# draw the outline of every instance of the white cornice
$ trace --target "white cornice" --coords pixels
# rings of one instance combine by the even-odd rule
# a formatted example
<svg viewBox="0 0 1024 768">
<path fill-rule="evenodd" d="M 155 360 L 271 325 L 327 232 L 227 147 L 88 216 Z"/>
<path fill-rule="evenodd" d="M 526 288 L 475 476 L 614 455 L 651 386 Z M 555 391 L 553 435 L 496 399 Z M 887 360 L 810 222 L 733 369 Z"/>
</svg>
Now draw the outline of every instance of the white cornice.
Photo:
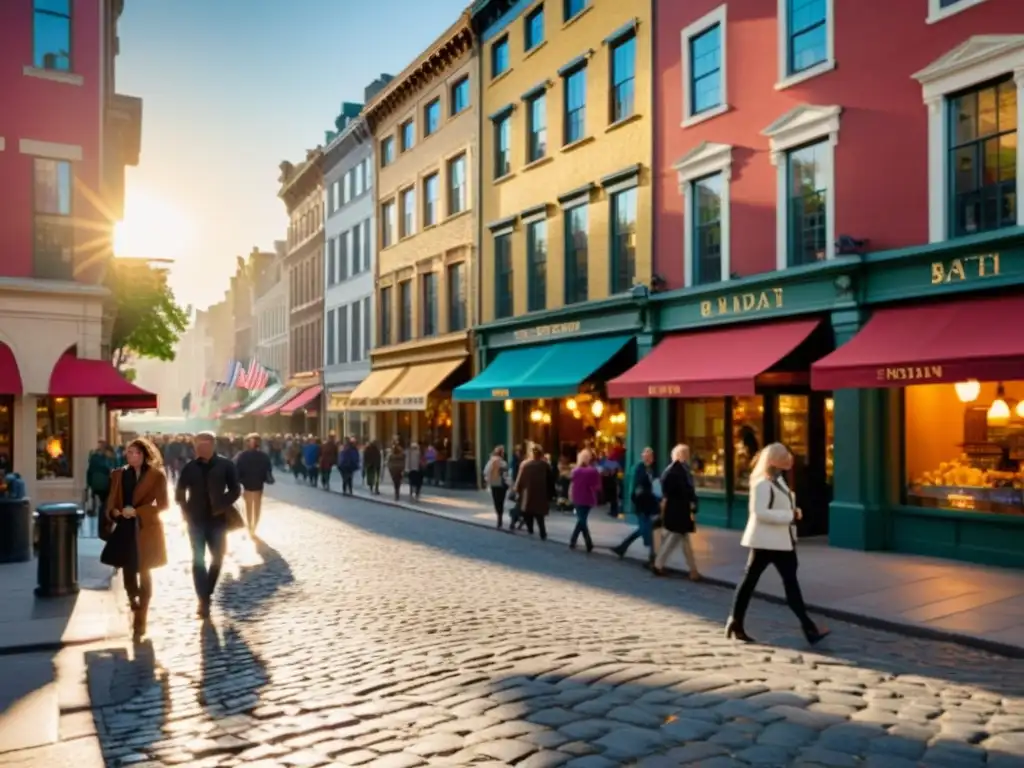
<svg viewBox="0 0 1024 768">
<path fill-rule="evenodd" d="M 937 59 L 920 71 L 911 76 L 921 84 L 923 99 L 926 103 L 945 95 L 1006 74 L 1024 69 L 1024 35 L 975 35 Z"/>
<path fill-rule="evenodd" d="M 842 107 L 834 106 L 800 105 L 787 112 L 762 131 L 762 135 L 769 139 L 772 164 L 776 164 L 779 154 L 804 144 L 827 137 L 835 144 L 838 140 L 838 136 Z"/>
<path fill-rule="evenodd" d="M 731 177 L 732 151 L 733 147 L 729 145 L 705 141 L 685 154 L 672 166 L 677 172 L 681 190 L 690 181 L 719 172 L 724 173 L 727 178 Z"/>
</svg>

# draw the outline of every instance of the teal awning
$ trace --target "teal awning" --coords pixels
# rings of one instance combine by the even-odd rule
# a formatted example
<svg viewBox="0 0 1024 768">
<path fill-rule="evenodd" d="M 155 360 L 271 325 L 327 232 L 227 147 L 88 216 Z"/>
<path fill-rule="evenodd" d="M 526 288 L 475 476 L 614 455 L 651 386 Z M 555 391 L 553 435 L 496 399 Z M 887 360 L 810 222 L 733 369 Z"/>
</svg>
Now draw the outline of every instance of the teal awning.
<svg viewBox="0 0 1024 768">
<path fill-rule="evenodd" d="M 500 352 L 493 362 L 472 380 L 453 390 L 453 399 L 461 401 L 489 401 L 509 399 L 528 399 L 566 397 L 577 394 L 582 383 L 589 378 L 632 340 L 633 336 L 617 336 L 562 342 L 539 346 L 516 348 Z"/>
</svg>

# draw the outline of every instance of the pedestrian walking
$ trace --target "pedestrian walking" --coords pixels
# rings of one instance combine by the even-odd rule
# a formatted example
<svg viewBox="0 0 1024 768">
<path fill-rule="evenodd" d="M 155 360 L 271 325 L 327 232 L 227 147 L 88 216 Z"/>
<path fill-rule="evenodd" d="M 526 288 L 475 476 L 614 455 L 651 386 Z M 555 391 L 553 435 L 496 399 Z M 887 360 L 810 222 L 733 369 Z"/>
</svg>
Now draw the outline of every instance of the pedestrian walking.
<svg viewBox="0 0 1024 768">
<path fill-rule="evenodd" d="M 671 450 L 671 462 L 661 475 L 661 482 L 663 497 L 661 503 L 661 519 L 665 533 L 653 565 L 655 575 L 663 575 L 666 560 L 677 547 L 682 547 L 691 580 L 697 581 L 700 577 L 690 537 L 695 530 L 695 518 L 697 511 L 697 499 L 694 482 L 689 466 L 689 447 L 680 443 Z"/>
<path fill-rule="evenodd" d="M 302 458 L 305 477 L 309 485 L 316 488 L 319 474 L 319 460 L 321 451 L 321 447 L 317 438 L 309 436 L 305 444 L 302 448 Z"/>
<path fill-rule="evenodd" d="M 570 495 L 576 519 L 576 523 L 570 538 L 569 549 L 576 549 L 578 538 L 582 535 L 588 553 L 593 550 L 593 543 L 588 524 L 588 519 L 591 509 L 598 505 L 601 496 L 603 480 L 601 471 L 595 466 L 593 453 L 589 449 L 585 449 L 577 455 L 576 467 L 572 470 L 570 490 Z"/>
<path fill-rule="evenodd" d="M 496 515 L 498 530 L 503 527 L 504 504 L 508 493 L 508 466 L 504 456 L 504 447 L 499 445 L 494 448 L 483 470 L 484 479 L 490 491 Z"/>
<path fill-rule="evenodd" d="M 359 470 L 360 462 L 359 452 L 354 438 L 347 438 L 338 458 L 338 464 L 343 484 L 342 494 L 347 495 L 353 495 L 354 491 L 353 486 L 353 480 L 355 473 Z"/>
<path fill-rule="evenodd" d="M 653 547 L 653 522 L 658 517 L 662 492 L 660 479 L 654 471 L 655 454 L 651 447 L 645 447 L 641 455 L 641 461 L 634 467 L 632 475 L 631 497 L 638 526 L 617 546 L 611 549 L 620 559 L 624 558 L 630 545 L 639 538 L 643 543 L 648 549 L 648 561 L 653 564 L 655 553 Z"/>
<path fill-rule="evenodd" d="M 382 470 L 382 455 L 380 444 L 374 439 L 365 448 L 363 454 L 363 469 L 365 482 L 370 492 L 375 495 L 379 495 L 380 491 L 380 482 Z"/>
<path fill-rule="evenodd" d="M 417 442 L 413 441 L 410 445 L 406 455 L 406 467 L 410 489 L 410 498 L 419 500 L 423 482 L 423 455 Z"/>
<path fill-rule="evenodd" d="M 793 456 L 782 443 L 771 443 L 758 454 L 751 473 L 747 524 L 740 544 L 751 549 L 744 576 L 736 589 L 731 613 L 725 628 L 726 636 L 750 643 L 755 640 L 745 632 L 744 622 L 749 603 L 761 575 L 769 565 L 774 565 L 782 580 L 787 603 L 800 622 L 806 639 L 814 645 L 830 633 L 827 628 L 819 629 L 808 615 L 797 578 L 797 561 L 795 523 L 803 517 L 783 474 L 792 468 Z"/>
<path fill-rule="evenodd" d="M 401 446 L 396 440 L 392 445 L 391 449 L 387 462 L 388 470 L 394 485 L 394 495 L 397 502 L 400 498 L 400 491 L 404 472 L 406 465 L 406 458 Z"/>
<path fill-rule="evenodd" d="M 552 471 L 550 464 L 544 458 L 543 448 L 536 444 L 531 447 L 530 458 L 522 463 L 515 484 L 514 490 L 520 500 L 520 504 L 528 532 L 532 535 L 535 521 L 542 541 L 547 539 L 545 520 L 553 494 L 551 479 Z"/>
<path fill-rule="evenodd" d="M 127 465 L 112 470 L 106 503 L 103 535 L 106 542 L 101 554 L 101 562 L 121 570 L 133 617 L 132 628 L 134 640 L 140 640 L 146 635 L 148 613 L 153 591 L 151 571 L 167 564 L 166 542 L 160 515 L 168 506 L 167 479 L 163 470 L 160 452 L 150 441 L 141 438 L 131 441 L 125 452 Z"/>
<path fill-rule="evenodd" d="M 176 489 L 176 499 L 186 520 L 192 552 L 192 570 L 194 586 L 198 601 L 197 617 L 207 619 L 210 615 L 210 606 L 225 555 L 229 512 L 242 493 L 234 463 L 214 451 L 216 436 L 211 432 L 200 432 L 195 439 L 196 458 L 183 467 Z M 207 549 L 210 556 L 210 565 L 206 565 Z"/>
<path fill-rule="evenodd" d="M 105 440 L 100 440 L 95 450 L 91 452 L 88 458 L 86 480 L 89 502 L 86 508 L 86 524 L 89 529 L 87 535 L 98 536 L 100 524 L 99 518 L 106 512 L 112 472 L 115 468 L 114 455 Z"/>
<path fill-rule="evenodd" d="M 319 458 L 320 480 L 323 489 L 329 491 L 331 475 L 335 466 L 339 463 L 339 445 L 333 433 L 322 445 Z"/>
<path fill-rule="evenodd" d="M 273 469 L 271 459 L 262 449 L 262 438 L 256 433 L 252 433 L 246 437 L 247 448 L 236 457 L 235 462 L 239 481 L 243 490 L 247 527 L 251 536 L 255 537 L 261 514 L 262 497 L 265 485 L 274 483 Z"/>
</svg>

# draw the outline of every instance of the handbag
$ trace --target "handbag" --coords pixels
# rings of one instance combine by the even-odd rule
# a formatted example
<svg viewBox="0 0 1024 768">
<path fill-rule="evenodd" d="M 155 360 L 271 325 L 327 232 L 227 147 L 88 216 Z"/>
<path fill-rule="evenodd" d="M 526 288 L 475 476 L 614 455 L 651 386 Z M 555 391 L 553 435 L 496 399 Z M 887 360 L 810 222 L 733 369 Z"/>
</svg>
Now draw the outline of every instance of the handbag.
<svg viewBox="0 0 1024 768">
<path fill-rule="evenodd" d="M 232 505 L 225 510 L 225 519 L 228 532 L 242 529 L 246 527 L 246 523 L 244 517 L 235 505 Z"/>
</svg>

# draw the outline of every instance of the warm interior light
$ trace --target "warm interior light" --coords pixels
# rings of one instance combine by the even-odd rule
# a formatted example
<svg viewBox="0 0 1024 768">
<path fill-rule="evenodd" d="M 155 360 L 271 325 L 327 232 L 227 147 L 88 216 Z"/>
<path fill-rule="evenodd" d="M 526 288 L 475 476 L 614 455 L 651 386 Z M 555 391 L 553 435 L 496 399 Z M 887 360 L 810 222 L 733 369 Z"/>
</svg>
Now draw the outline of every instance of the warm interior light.
<svg viewBox="0 0 1024 768">
<path fill-rule="evenodd" d="M 534 409 L 530 415 L 530 419 L 532 422 L 539 423 L 542 419 L 544 414 L 538 409 Z"/>
<path fill-rule="evenodd" d="M 992 403 L 987 413 L 987 423 L 991 426 L 1005 426 L 1009 421 L 1011 415 L 1009 406 L 1005 399 L 1005 391 L 1003 383 L 998 383 L 996 398 Z"/>
<path fill-rule="evenodd" d="M 834 398 L 826 398 L 825 403 L 826 412 L 831 413 L 834 411 Z"/>
<path fill-rule="evenodd" d="M 595 418 L 600 418 L 604 410 L 604 406 L 603 402 L 599 400 L 595 400 L 591 406 L 591 412 Z"/>
<path fill-rule="evenodd" d="M 507 413 L 512 413 L 514 406 L 514 401 L 510 399 L 506 399 L 504 402 L 504 411 Z"/>
<path fill-rule="evenodd" d="M 53 459 L 59 459 L 63 454 L 61 442 L 58 438 L 50 438 L 47 442 L 45 448 L 47 454 Z"/>
<path fill-rule="evenodd" d="M 1024 420 L 1024 401 L 1020 401 L 1017 405 L 1015 411 L 1017 417 Z"/>
<path fill-rule="evenodd" d="M 578 406 L 577 402 L 575 398 L 568 398 L 565 404 L 566 408 L 570 411 L 578 411 Z"/>
<path fill-rule="evenodd" d="M 578 410 L 574 410 L 572 413 L 573 417 L 578 420 L 582 418 L 582 413 Z"/>
<path fill-rule="evenodd" d="M 981 386 L 979 381 L 974 379 L 970 379 L 963 382 L 958 382 L 954 384 L 955 389 L 958 399 L 963 403 L 967 403 L 974 402 L 979 397 Z"/>
<path fill-rule="evenodd" d="M 551 424 L 551 417 L 550 413 L 544 413 L 542 416 L 542 423 L 547 424 Z"/>
</svg>

